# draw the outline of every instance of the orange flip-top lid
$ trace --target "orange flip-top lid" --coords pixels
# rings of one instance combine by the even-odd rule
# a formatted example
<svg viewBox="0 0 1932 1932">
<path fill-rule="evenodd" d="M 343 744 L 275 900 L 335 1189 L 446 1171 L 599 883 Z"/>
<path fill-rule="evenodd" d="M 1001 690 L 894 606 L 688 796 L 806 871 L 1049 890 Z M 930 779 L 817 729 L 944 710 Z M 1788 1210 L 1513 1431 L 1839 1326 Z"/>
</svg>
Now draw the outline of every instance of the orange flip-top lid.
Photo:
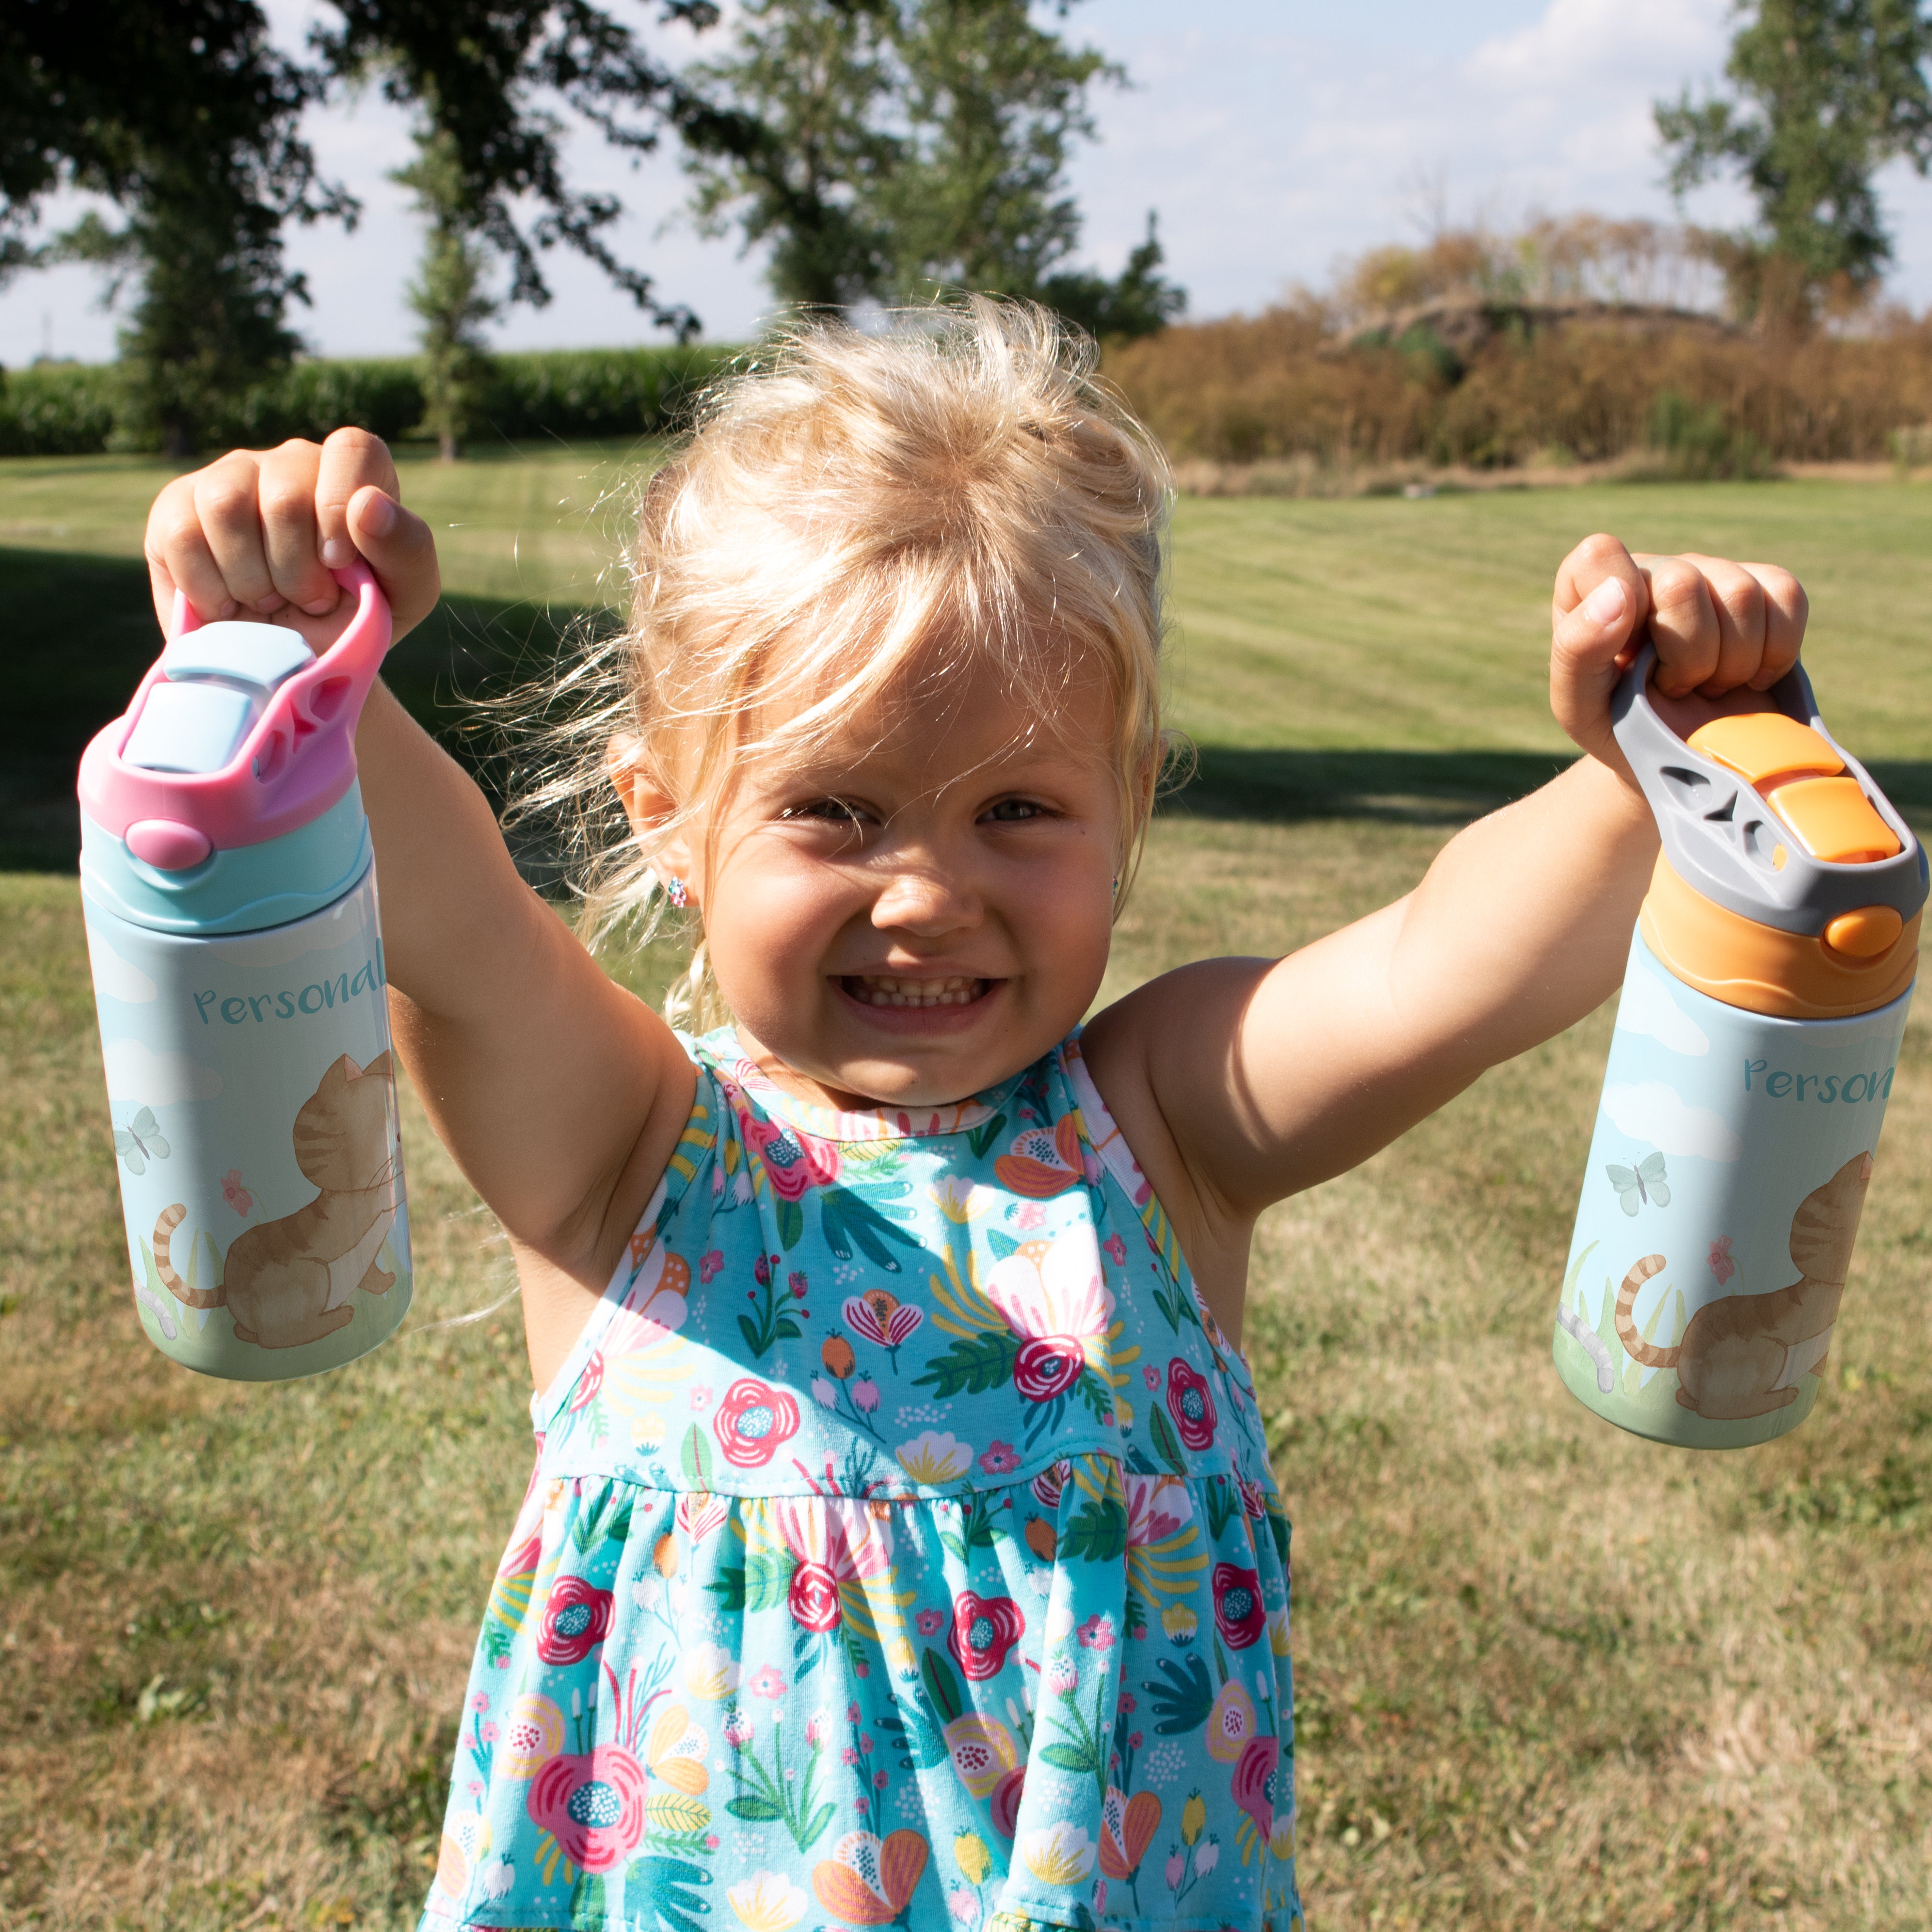
<svg viewBox="0 0 1932 1932">
<path fill-rule="evenodd" d="M 1687 741 L 1691 748 L 1737 773 L 1762 795 L 1777 815 L 1814 857 L 1832 863 L 1864 864 L 1896 856 L 1903 849 L 1900 841 L 1871 804 L 1856 779 L 1846 775 L 1843 760 L 1821 734 L 1780 712 L 1760 712 L 1718 718 L 1698 729 Z"/>
</svg>

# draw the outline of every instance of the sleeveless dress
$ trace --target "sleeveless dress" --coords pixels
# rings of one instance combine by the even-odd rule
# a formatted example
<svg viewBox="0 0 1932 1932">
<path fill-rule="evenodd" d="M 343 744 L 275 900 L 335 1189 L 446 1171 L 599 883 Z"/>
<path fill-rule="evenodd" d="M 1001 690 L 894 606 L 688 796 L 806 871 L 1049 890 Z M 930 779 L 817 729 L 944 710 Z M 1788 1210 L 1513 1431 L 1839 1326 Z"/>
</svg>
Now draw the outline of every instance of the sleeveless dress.
<svg viewBox="0 0 1932 1932">
<path fill-rule="evenodd" d="M 532 1406 L 538 1465 L 488 1605 L 458 1742 L 448 1819 L 423 1929 L 612 1927 L 651 1932 L 807 1932 L 835 1926 L 950 1932 L 1038 1926 L 1297 1932 L 1287 1527 L 1269 1470 L 1250 1372 L 1196 1294 L 1171 1228 L 1084 1067 L 1077 1034 L 999 1088 L 938 1111 L 832 1113 L 780 1092 L 747 1060 L 728 1028 L 686 1045 L 700 1070 L 695 1103 L 676 1154 L 573 1356 Z"/>
</svg>

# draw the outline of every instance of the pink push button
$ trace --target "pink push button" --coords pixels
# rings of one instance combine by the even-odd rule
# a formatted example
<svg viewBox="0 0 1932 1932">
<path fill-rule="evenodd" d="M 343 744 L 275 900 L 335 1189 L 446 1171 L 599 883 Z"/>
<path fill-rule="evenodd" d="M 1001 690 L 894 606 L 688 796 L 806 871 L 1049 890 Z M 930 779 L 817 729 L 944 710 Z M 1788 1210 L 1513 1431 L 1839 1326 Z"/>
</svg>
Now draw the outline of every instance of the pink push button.
<svg viewBox="0 0 1932 1932">
<path fill-rule="evenodd" d="M 163 819 L 146 819 L 130 825 L 124 836 L 124 842 L 135 856 L 161 871 L 178 871 L 190 868 L 206 859 L 212 849 L 210 839 L 201 831 L 179 822 Z"/>
</svg>

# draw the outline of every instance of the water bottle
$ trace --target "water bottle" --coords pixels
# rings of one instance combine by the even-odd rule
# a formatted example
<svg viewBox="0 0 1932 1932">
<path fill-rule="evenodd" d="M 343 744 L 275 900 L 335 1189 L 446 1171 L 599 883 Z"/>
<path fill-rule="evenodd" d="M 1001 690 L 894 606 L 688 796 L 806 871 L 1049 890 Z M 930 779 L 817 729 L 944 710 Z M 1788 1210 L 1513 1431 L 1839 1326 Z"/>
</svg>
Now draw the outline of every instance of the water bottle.
<svg viewBox="0 0 1932 1932">
<path fill-rule="evenodd" d="M 1634 935 L 1559 1306 L 1554 1360 L 1565 1385 L 1598 1414 L 1641 1436 L 1694 1448 L 1746 1447 L 1788 1432 L 1808 1414 L 1827 1369 L 1841 1294 L 1894 1075 L 1913 982 L 1928 872 L 1919 842 L 1864 770 L 1825 729 L 1804 672 L 1796 666 L 1767 694 L 1774 710 L 1716 718 L 1681 740 L 1656 712 L 1648 690 L 1655 652 L 1647 646 L 1620 681 L 1612 704 L 1616 735 L 1656 816 L 1664 847 Z"/>
<path fill-rule="evenodd" d="M 407 1310 L 412 1280 L 374 866 L 354 762 L 355 725 L 391 638 L 391 614 L 370 573 L 362 565 L 334 574 L 358 604 L 348 629 L 319 658 L 290 628 L 236 620 L 203 623 L 178 593 L 169 641 L 123 716 L 94 737 L 80 766 L 83 906 L 137 1315 L 148 1338 L 173 1360 L 203 1372 L 243 1381 L 284 1380 L 318 1372 L 360 1357 L 393 1332 Z"/>
</svg>

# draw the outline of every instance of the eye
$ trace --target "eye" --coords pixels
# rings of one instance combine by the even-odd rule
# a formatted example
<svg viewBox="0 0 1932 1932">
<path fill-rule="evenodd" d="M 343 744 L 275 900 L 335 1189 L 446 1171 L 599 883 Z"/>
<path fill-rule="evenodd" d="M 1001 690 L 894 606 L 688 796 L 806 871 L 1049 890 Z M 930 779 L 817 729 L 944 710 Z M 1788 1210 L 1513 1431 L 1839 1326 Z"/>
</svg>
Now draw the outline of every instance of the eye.
<svg viewBox="0 0 1932 1932">
<path fill-rule="evenodd" d="M 779 815 L 782 820 L 814 822 L 854 829 L 867 822 L 868 814 L 865 808 L 849 800 L 832 798 L 823 798 L 788 807 Z"/>
<path fill-rule="evenodd" d="M 1045 808 L 1033 800 L 1023 798 L 1011 798 L 999 800 L 982 815 L 986 821 L 1005 824 L 1024 823 L 1045 816 Z"/>
</svg>

